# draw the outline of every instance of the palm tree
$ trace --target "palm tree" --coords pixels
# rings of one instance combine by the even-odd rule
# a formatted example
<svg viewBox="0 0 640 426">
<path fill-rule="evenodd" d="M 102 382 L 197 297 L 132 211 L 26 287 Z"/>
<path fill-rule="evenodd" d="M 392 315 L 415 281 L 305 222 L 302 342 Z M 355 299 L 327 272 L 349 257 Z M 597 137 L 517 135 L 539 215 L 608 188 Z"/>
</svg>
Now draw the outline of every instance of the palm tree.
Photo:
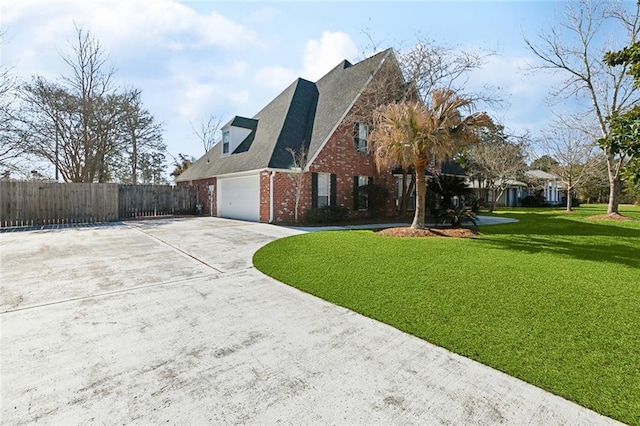
<svg viewBox="0 0 640 426">
<path fill-rule="evenodd" d="M 453 197 L 459 196 L 467 197 L 473 194 L 473 190 L 469 187 L 464 179 L 460 177 L 441 174 L 436 174 L 428 183 L 427 188 L 441 197 L 442 197 L 441 205 L 448 207 L 452 206 L 452 201 Z"/>
<path fill-rule="evenodd" d="M 177 158 L 174 157 L 174 164 L 173 162 L 174 170 L 169 174 L 175 179 L 188 169 L 195 161 L 194 157 L 179 153 Z"/>
<path fill-rule="evenodd" d="M 492 126 L 492 120 L 484 113 L 475 113 L 463 118 L 460 109 L 472 109 L 473 101 L 460 96 L 449 89 L 441 89 L 433 92 L 430 103 L 426 105 L 420 102 L 410 102 L 394 103 L 378 107 L 374 113 L 374 129 L 370 136 L 377 166 L 380 170 L 385 167 L 400 165 L 404 168 L 409 165 L 413 166 L 416 179 L 416 208 L 412 228 L 423 228 L 425 221 L 426 189 L 426 178 L 425 169 L 433 162 L 440 163 L 463 147 L 478 141 L 477 131 L 483 128 Z"/>
</svg>

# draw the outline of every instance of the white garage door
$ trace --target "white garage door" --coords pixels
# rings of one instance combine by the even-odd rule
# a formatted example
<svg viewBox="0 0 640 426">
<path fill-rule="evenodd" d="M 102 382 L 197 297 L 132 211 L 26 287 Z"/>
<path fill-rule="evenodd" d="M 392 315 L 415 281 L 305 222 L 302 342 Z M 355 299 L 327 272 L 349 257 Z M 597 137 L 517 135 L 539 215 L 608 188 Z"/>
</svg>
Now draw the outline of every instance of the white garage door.
<svg viewBox="0 0 640 426">
<path fill-rule="evenodd" d="M 253 221 L 259 221 L 259 201 L 260 197 L 259 184 L 259 175 L 231 178 L 218 178 L 217 211 L 219 217 L 238 219 Z"/>
</svg>

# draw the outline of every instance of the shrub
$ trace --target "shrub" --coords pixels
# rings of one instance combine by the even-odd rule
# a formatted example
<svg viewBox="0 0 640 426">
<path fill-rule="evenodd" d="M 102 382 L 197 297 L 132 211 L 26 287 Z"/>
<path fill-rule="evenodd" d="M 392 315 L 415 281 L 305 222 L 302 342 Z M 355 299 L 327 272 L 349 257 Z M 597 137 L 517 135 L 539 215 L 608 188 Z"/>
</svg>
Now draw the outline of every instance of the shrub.
<svg viewBox="0 0 640 426">
<path fill-rule="evenodd" d="M 581 202 L 581 200 L 577 198 L 572 197 L 572 207 L 579 207 Z M 562 203 L 561 204 L 562 207 L 566 207 L 567 206 L 567 202 L 566 198 L 564 198 Z"/>
<path fill-rule="evenodd" d="M 318 208 L 308 209 L 305 213 L 305 221 L 312 223 L 320 223 L 324 224 L 341 222 L 347 219 L 348 215 L 348 208 L 343 206 L 338 206 L 328 205 Z"/>
<path fill-rule="evenodd" d="M 538 198 L 532 195 L 530 195 L 522 199 L 522 206 L 525 207 L 538 207 L 540 204 Z"/>
<path fill-rule="evenodd" d="M 366 194 L 368 201 L 368 213 L 369 217 L 375 218 L 379 217 L 384 210 L 389 197 L 388 190 L 384 186 L 373 183 L 358 188 L 359 195 L 363 193 Z"/>
<path fill-rule="evenodd" d="M 477 217 L 475 213 L 470 209 L 466 207 L 444 206 L 446 207 L 441 208 L 439 215 L 441 219 L 441 223 L 450 223 L 452 227 L 461 227 L 463 223 L 472 222 L 475 226 L 477 223 Z"/>
</svg>

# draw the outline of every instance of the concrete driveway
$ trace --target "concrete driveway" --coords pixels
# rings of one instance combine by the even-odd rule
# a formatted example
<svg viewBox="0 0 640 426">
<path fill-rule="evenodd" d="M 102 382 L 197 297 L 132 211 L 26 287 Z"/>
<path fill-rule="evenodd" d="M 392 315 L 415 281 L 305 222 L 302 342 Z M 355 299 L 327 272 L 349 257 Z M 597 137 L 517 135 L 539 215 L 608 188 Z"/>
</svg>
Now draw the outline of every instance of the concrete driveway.
<svg viewBox="0 0 640 426">
<path fill-rule="evenodd" d="M 218 424 L 610 424 L 611 420 L 496 371 L 340 307 L 335 306 L 266 277 L 251 266 L 252 253 L 271 240 L 301 232 L 283 227 L 210 218 L 142 221 L 101 227 L 1 234 L 1 395 L 3 424 Z"/>
</svg>

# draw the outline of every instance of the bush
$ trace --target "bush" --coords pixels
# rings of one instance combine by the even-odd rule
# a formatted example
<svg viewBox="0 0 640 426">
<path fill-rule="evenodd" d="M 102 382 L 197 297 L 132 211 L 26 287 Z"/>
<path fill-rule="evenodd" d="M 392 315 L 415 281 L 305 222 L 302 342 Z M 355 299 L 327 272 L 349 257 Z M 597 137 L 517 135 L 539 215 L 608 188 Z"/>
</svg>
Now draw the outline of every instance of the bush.
<svg viewBox="0 0 640 426">
<path fill-rule="evenodd" d="M 312 223 L 318 223 L 325 224 L 341 222 L 348 218 L 348 208 L 343 206 L 336 206 L 328 205 L 318 208 L 314 208 L 310 209 L 305 212 L 305 221 Z"/>
<path fill-rule="evenodd" d="M 581 200 L 576 198 L 572 198 L 572 207 L 579 207 L 581 203 Z M 566 198 L 564 198 L 562 203 L 561 204 L 562 207 L 566 207 L 567 206 L 567 202 Z"/>
<path fill-rule="evenodd" d="M 470 222 L 477 226 L 477 217 L 475 213 L 470 209 L 466 207 L 444 206 L 446 207 L 441 208 L 439 215 L 441 219 L 441 223 L 450 223 L 452 227 L 461 227 L 463 223 Z"/>
<path fill-rule="evenodd" d="M 540 206 L 540 202 L 537 197 L 530 195 L 522 199 L 522 206 L 525 207 L 538 207 Z"/>
<path fill-rule="evenodd" d="M 379 218 L 384 212 L 385 207 L 389 197 L 388 190 L 384 186 L 373 183 L 358 188 L 359 194 L 366 194 L 368 201 L 368 215 L 372 218 Z"/>
</svg>

